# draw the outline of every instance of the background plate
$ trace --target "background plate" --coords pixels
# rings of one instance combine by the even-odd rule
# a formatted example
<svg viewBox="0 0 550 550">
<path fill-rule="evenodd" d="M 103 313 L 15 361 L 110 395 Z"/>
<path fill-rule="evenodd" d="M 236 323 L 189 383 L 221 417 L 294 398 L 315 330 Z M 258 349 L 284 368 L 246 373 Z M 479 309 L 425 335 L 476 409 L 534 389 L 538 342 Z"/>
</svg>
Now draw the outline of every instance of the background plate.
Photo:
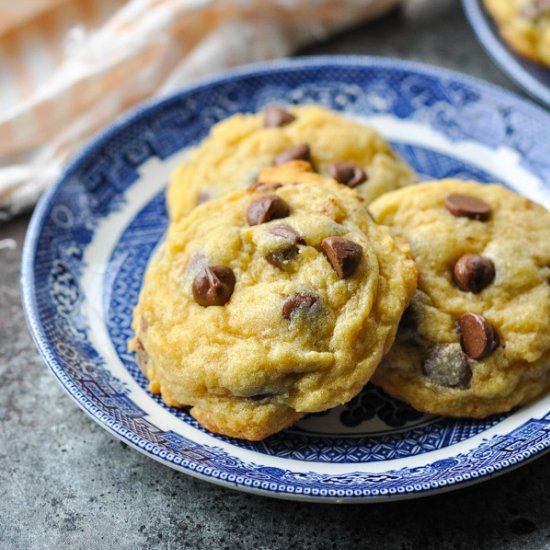
<svg viewBox="0 0 550 550">
<path fill-rule="evenodd" d="M 482 421 L 447 419 L 422 415 L 369 386 L 348 405 L 322 414 L 309 416 L 290 429 L 260 442 L 245 442 L 208 433 L 184 411 L 167 408 L 158 397 L 146 392 L 146 382 L 125 346 L 131 334 L 130 323 L 146 263 L 166 228 L 164 189 L 170 173 L 185 155 L 185 149 L 203 139 L 212 125 L 238 111 L 258 111 L 272 101 L 288 104 L 315 102 L 375 125 L 423 178 L 457 177 L 499 181 L 549 207 L 550 199 L 550 115 L 504 91 L 453 72 L 388 59 L 323 57 L 277 62 L 237 70 L 136 110 L 93 141 L 42 199 L 33 216 L 23 253 L 22 285 L 28 324 L 38 347 L 51 370 L 76 402 L 111 433 L 149 456 L 186 473 L 227 486 L 277 497 L 326 501 L 365 501 L 418 496 L 460 486 L 504 471 L 546 450 L 550 445 L 550 396 L 512 413 Z"/>
<path fill-rule="evenodd" d="M 503 71 L 533 97 L 550 107 L 550 69 L 529 60 L 515 53 L 500 36 L 492 19 L 484 9 L 482 0 L 462 0 L 465 12 L 476 35 L 481 43 L 492 58 Z"/>
</svg>

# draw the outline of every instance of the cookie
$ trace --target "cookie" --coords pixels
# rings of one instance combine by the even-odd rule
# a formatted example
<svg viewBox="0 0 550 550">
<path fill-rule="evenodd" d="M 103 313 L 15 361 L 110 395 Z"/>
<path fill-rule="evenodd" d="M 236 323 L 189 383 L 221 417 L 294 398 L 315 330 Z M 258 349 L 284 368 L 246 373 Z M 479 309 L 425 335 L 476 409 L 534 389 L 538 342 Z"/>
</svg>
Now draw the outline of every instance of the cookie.
<svg viewBox="0 0 550 550">
<path fill-rule="evenodd" d="M 345 185 L 355 188 L 368 202 L 387 191 L 396 189 L 414 182 L 415 178 L 408 166 L 395 155 L 388 144 L 372 128 L 320 107 L 310 105 L 290 108 L 286 110 L 273 105 L 260 114 L 239 114 L 224 121 L 215 126 L 208 137 L 173 174 L 168 190 L 167 198 L 171 219 L 176 221 L 192 210 L 196 205 L 222 196 L 249 184 L 256 180 L 261 169 L 272 164 L 280 164 L 293 160 L 309 160 L 319 173 L 336 179 Z"/>
<path fill-rule="evenodd" d="M 394 339 L 400 317 L 415 290 L 417 271 L 404 243 L 396 244 L 386 228 L 376 226 L 369 215 L 363 199 L 352 190 L 312 172 L 306 162 L 296 162 L 261 173 L 262 183 L 197 207 L 188 216 L 170 226 L 165 243 L 148 268 L 132 325 L 137 336 L 130 344 L 154 392 L 160 393 L 168 406 L 191 406 L 191 414 L 211 432 L 257 441 L 288 426 L 307 413 L 322 411 L 350 400 L 362 389 Z"/>
<path fill-rule="evenodd" d="M 394 238 L 407 238 L 419 270 L 419 286 L 401 322 L 396 341 L 372 380 L 391 395 L 407 402 L 420 411 L 437 414 L 480 418 L 507 411 L 532 400 L 550 388 L 550 213 L 540 206 L 500 186 L 445 179 L 390 193 L 378 199 L 369 207 L 376 221 L 389 226 Z"/>
<path fill-rule="evenodd" d="M 520 54 L 545 65 L 550 67 L 550 0 L 484 0 L 486 8 L 494 19 L 502 36 L 510 46 Z"/>
</svg>

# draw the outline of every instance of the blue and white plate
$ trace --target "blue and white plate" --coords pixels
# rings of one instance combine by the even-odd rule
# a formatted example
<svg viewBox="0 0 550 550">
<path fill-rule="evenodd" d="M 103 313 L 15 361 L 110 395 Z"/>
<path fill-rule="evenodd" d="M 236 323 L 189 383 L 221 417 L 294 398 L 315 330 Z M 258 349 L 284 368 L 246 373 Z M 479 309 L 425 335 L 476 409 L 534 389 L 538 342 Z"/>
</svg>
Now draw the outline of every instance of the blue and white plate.
<svg viewBox="0 0 550 550">
<path fill-rule="evenodd" d="M 203 139 L 213 124 L 239 111 L 258 111 L 271 102 L 290 104 L 315 102 L 374 125 L 423 178 L 473 178 L 485 182 L 496 180 L 550 207 L 550 116 L 540 109 L 500 89 L 453 72 L 388 59 L 324 57 L 270 63 L 234 71 L 138 109 L 99 136 L 74 161 L 57 184 L 43 197 L 33 216 L 24 249 L 22 284 L 28 322 L 38 348 L 51 370 L 75 401 L 108 431 L 155 460 L 196 477 L 234 488 L 278 497 L 319 501 L 371 501 L 418 496 L 458 487 L 493 476 L 538 455 L 550 447 L 550 396 L 512 413 L 482 421 L 449 419 L 422 415 L 369 386 L 347 406 L 305 418 L 295 426 L 262 442 L 246 442 L 210 434 L 184 411 L 169 408 L 147 390 L 147 383 L 126 347 L 131 334 L 130 323 L 146 263 L 166 228 L 164 190 L 171 172 L 185 156 L 185 149 Z"/>
<path fill-rule="evenodd" d="M 550 107 L 550 69 L 532 61 L 516 53 L 500 36 L 497 28 L 489 14 L 485 10 L 482 0 L 462 0 L 464 10 L 476 35 L 483 46 L 492 58 L 506 74 L 534 98 Z"/>
</svg>

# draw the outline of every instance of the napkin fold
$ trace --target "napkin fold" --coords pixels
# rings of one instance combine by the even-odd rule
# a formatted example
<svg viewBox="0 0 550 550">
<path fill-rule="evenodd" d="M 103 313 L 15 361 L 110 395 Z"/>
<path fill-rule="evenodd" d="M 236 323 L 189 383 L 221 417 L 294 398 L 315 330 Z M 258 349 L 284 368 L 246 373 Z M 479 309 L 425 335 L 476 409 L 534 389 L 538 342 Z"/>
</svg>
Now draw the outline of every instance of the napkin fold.
<svg viewBox="0 0 550 550">
<path fill-rule="evenodd" d="M 397 0 L 21 0 L 17 3 L 0 0 L 0 220 L 4 220 L 32 206 L 45 188 L 58 177 L 67 161 L 91 135 L 107 125 L 121 113 L 146 98 L 165 95 L 198 78 L 231 67 L 251 62 L 283 57 L 304 46 L 384 13 L 397 4 Z"/>
</svg>

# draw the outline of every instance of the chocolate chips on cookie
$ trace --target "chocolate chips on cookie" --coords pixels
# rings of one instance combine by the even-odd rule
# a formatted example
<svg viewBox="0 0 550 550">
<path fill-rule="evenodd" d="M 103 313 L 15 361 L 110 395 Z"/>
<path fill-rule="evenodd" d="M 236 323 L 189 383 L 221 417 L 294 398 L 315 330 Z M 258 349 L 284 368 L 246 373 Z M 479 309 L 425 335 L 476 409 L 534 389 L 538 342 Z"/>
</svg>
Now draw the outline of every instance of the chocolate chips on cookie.
<svg viewBox="0 0 550 550">
<path fill-rule="evenodd" d="M 298 160 L 308 162 L 311 168 L 314 161 L 316 171 L 326 177 L 337 164 L 337 178 L 344 184 L 355 188 L 367 203 L 385 192 L 412 184 L 417 179 L 412 171 L 394 152 L 388 143 L 373 128 L 333 111 L 314 105 L 270 105 L 263 112 L 252 114 L 238 114 L 216 124 L 203 142 L 191 151 L 189 155 L 173 174 L 167 193 L 167 201 L 171 220 L 179 220 L 196 207 L 197 198 L 204 189 L 216 198 L 240 189 L 256 179 L 258 174 L 267 166 L 279 165 Z"/>
<path fill-rule="evenodd" d="M 453 271 L 453 279 L 458 288 L 464 291 L 476 294 L 480 292 L 492 283 L 495 277 L 495 267 L 493 262 L 488 258 L 474 254 L 467 254 L 460 257 L 455 264 Z"/>
<path fill-rule="evenodd" d="M 213 432 L 249 440 L 260 440 L 289 426 L 308 413 L 320 412 L 351 400 L 370 379 L 388 345 L 394 339 L 399 320 L 414 291 L 418 274 L 408 251 L 395 245 L 386 228 L 375 226 L 357 193 L 312 171 L 306 162 L 296 162 L 277 167 L 270 166 L 259 173 L 258 181 L 280 183 L 275 193 L 260 186 L 254 189 L 241 188 L 231 194 L 206 203 L 170 225 L 163 251 L 148 267 L 133 323 L 136 336 L 131 345 L 151 386 L 169 406 L 190 408 L 190 414 L 204 427 Z M 328 204 L 338 204 L 337 220 L 322 213 Z M 139 320 L 149 319 L 149 329 L 144 331 Z M 147 349 L 147 358 L 142 357 L 141 348 Z"/>
<path fill-rule="evenodd" d="M 274 161 L 274 165 L 277 166 L 288 163 L 288 162 L 298 160 L 302 160 L 311 163 L 312 161 L 310 146 L 307 144 L 299 144 L 288 149 L 282 152 L 275 156 Z"/>
<path fill-rule="evenodd" d="M 290 207 L 282 198 L 277 195 L 266 195 L 268 196 L 263 196 L 253 201 L 248 208 L 247 213 L 247 218 L 248 224 L 252 226 L 265 223 L 275 219 L 284 218 L 288 216 L 290 212 Z"/>
<path fill-rule="evenodd" d="M 463 349 L 472 359 L 480 360 L 491 354 L 498 345 L 499 341 L 498 337 L 493 328 L 489 323 L 486 318 L 481 315 L 472 313 L 469 313 L 462 316 L 458 321 L 461 337 L 461 341 Z"/>
<path fill-rule="evenodd" d="M 200 271 L 193 281 L 192 289 L 194 298 L 197 303 L 203 307 L 214 306 L 223 306 L 229 301 L 233 293 L 236 282 L 235 276 L 231 268 L 220 265 L 214 265 L 207 267 Z"/>
<path fill-rule="evenodd" d="M 428 379 L 434 384 L 445 387 L 466 389 L 469 385 L 472 377 L 472 372 L 466 355 L 462 350 L 460 344 L 438 344 L 431 347 L 422 365 L 423 372 Z"/>
<path fill-rule="evenodd" d="M 280 269 L 286 269 L 299 253 L 298 244 L 305 245 L 306 243 L 305 239 L 295 230 L 287 224 L 280 224 L 270 228 L 268 232 L 272 235 L 282 238 L 289 243 L 287 246 L 266 254 L 265 259 L 272 265 Z"/>
<path fill-rule="evenodd" d="M 282 314 L 285 319 L 290 320 L 292 316 L 300 312 L 311 309 L 317 302 L 317 298 L 315 296 L 301 293 L 295 293 L 290 296 L 284 301 L 282 309 Z"/>
<path fill-rule="evenodd" d="M 516 406 L 530 401 L 550 389 L 550 339 L 548 335 L 548 312 L 550 308 L 550 290 L 547 283 L 550 272 L 550 212 L 501 186 L 451 180 L 443 180 L 393 192 L 379 198 L 369 206 L 377 222 L 389 225 L 393 235 L 409 241 L 420 272 L 419 287 L 412 301 L 417 325 L 412 327 L 402 323 L 398 337 L 373 378 L 387 393 L 409 403 L 418 410 L 434 414 L 480 418 L 507 411 Z"/>
<path fill-rule="evenodd" d="M 352 188 L 357 186 L 367 180 L 366 172 L 358 165 L 354 163 L 340 161 L 342 162 L 336 162 L 329 165 L 329 174 L 338 182 Z"/>
<path fill-rule="evenodd" d="M 457 217 L 465 217 L 481 221 L 485 221 L 489 218 L 491 211 L 490 206 L 482 200 L 472 196 L 460 194 L 450 194 L 445 199 L 445 206 L 450 213 Z"/>
<path fill-rule="evenodd" d="M 297 246 L 293 245 L 275 252 L 268 253 L 265 257 L 268 262 L 275 267 L 282 269 L 286 268 L 294 258 L 298 255 L 299 251 Z"/>
<path fill-rule="evenodd" d="M 295 120 L 295 116 L 290 113 L 281 107 L 277 105 L 271 105 L 266 108 L 264 112 L 264 126 L 272 128 L 285 126 L 289 124 Z"/>
<path fill-rule="evenodd" d="M 353 274 L 360 262 L 362 254 L 362 249 L 360 245 L 348 239 L 340 237 L 328 237 L 323 240 L 321 246 L 335 271 L 340 279 L 347 278 Z"/>
<path fill-rule="evenodd" d="M 306 244 L 305 240 L 297 231 L 287 224 L 280 224 L 270 228 L 269 232 L 274 235 L 288 240 L 297 244 Z"/>
</svg>

